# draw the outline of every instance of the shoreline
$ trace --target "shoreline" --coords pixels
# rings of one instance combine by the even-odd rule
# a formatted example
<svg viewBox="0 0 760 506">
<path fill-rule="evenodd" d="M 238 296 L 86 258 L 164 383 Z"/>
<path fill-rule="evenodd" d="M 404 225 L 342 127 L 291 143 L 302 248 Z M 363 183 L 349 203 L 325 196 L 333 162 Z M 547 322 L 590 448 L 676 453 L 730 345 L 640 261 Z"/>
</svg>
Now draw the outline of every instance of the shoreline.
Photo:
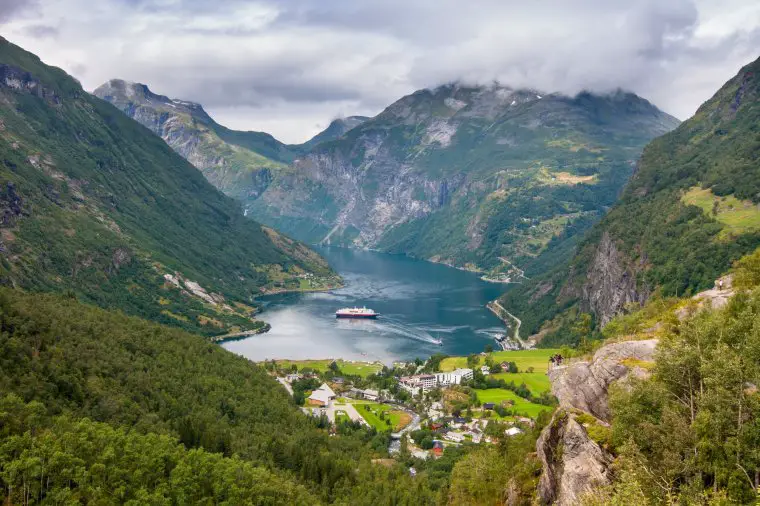
<svg viewBox="0 0 760 506">
<path fill-rule="evenodd" d="M 254 297 L 254 300 L 257 300 L 258 298 L 272 295 L 277 295 L 289 293 L 303 293 L 324 292 L 328 292 L 332 290 L 338 289 L 345 288 L 346 284 L 342 282 L 334 286 L 330 286 L 321 288 L 291 289 L 284 288 L 280 289 L 275 289 L 271 291 L 267 291 L 260 294 Z"/>
<path fill-rule="evenodd" d="M 271 325 L 263 320 L 258 320 L 263 322 L 265 324 L 259 329 L 249 330 L 215 336 L 210 338 L 214 344 L 221 344 L 232 341 L 241 340 L 252 336 L 266 333 L 271 329 Z"/>
<path fill-rule="evenodd" d="M 522 323 L 521 320 L 512 314 L 503 307 L 497 299 L 486 304 L 486 307 L 502 321 L 508 328 L 512 329 L 507 319 L 503 316 L 502 312 L 507 314 L 506 315 L 517 323 L 512 333 L 512 336 L 505 335 L 520 344 L 521 349 L 532 349 L 532 347 L 526 342 L 521 339 L 519 335 L 519 331 Z M 503 351 L 511 351 L 505 347 L 506 338 L 498 342 Z"/>
<path fill-rule="evenodd" d="M 260 319 L 256 319 L 264 324 L 261 328 L 214 336 L 210 337 L 211 342 L 215 344 L 222 344 L 226 342 L 241 340 L 257 335 L 264 334 L 270 331 L 272 327 L 271 324 Z M 283 289 L 276 291 L 268 292 L 254 297 L 253 300 L 255 301 L 262 297 L 273 295 L 278 295 L 288 293 L 303 293 L 324 292 L 345 287 L 345 283 L 340 283 L 339 285 L 323 288 L 297 289 Z M 257 307 L 253 315 L 258 315 L 263 311 Z"/>
</svg>

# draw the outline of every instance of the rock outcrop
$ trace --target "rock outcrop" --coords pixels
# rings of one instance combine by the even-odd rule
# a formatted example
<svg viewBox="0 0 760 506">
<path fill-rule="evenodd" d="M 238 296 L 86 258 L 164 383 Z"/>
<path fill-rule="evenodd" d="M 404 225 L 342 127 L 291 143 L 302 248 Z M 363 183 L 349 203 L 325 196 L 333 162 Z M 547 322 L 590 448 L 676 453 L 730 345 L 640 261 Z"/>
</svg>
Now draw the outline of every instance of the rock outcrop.
<svg viewBox="0 0 760 506">
<path fill-rule="evenodd" d="M 610 471 L 612 456 L 589 437 L 584 427 L 576 419 L 574 415 L 560 409 L 538 439 L 537 446 L 537 454 L 544 468 L 539 482 L 538 492 L 541 503 L 546 505 L 553 504 L 564 506 L 574 505 L 582 495 L 596 487 L 609 484 L 611 480 Z"/>
<path fill-rule="evenodd" d="M 569 365 L 557 367 L 548 372 L 552 385 L 552 393 L 559 399 L 560 407 L 569 409 L 573 408 L 587 412 L 608 423 L 610 415 L 607 400 L 607 389 L 614 382 L 620 380 L 632 372 L 638 375 L 645 374 L 645 370 L 636 365 L 654 361 L 654 352 L 658 341 L 654 339 L 649 340 L 630 341 L 608 344 L 597 351 L 591 361 L 574 362 Z"/>
<path fill-rule="evenodd" d="M 645 257 L 640 260 L 637 265 L 633 265 L 618 249 L 610 234 L 605 231 L 598 245 L 587 275 L 587 281 L 584 285 L 582 299 L 587 307 L 595 314 L 602 327 L 630 303 L 644 304 L 650 294 L 648 288 L 637 286 L 637 273 L 644 268 Z"/>
<path fill-rule="evenodd" d="M 591 438 L 587 430 L 588 420 L 594 420 L 592 425 L 607 426 L 610 419 L 608 403 L 608 388 L 614 382 L 623 380 L 630 375 L 644 376 L 648 374 L 645 364 L 653 362 L 657 339 L 630 341 L 608 344 L 597 351 L 591 361 L 579 361 L 553 368 L 549 373 L 553 394 L 558 398 L 560 405 L 551 422 L 543 431 L 537 443 L 537 453 L 543 468 L 538 490 L 538 494 L 542 504 L 573 505 L 586 492 L 596 487 L 610 483 L 610 465 L 613 458 L 605 448 Z"/>
</svg>

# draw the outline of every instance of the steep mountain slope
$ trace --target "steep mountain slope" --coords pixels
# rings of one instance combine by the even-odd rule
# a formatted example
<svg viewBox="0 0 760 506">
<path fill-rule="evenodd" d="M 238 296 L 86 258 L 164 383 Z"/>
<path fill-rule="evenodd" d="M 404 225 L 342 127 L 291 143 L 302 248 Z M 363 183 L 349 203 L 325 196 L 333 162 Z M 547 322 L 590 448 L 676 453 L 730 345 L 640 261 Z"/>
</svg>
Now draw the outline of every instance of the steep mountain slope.
<svg viewBox="0 0 760 506">
<path fill-rule="evenodd" d="M 293 170 L 280 172 L 261 196 L 245 202 L 251 214 L 267 224 L 307 241 L 376 248 L 462 266 L 511 270 L 510 262 L 524 267 L 548 250 L 561 255 L 572 243 L 576 234 L 597 220 L 630 175 L 642 147 L 654 137 L 674 128 L 679 122 L 637 96 L 622 91 L 607 95 L 581 94 L 573 98 L 555 94 L 547 95 L 531 90 L 514 90 L 500 86 L 476 87 L 449 85 L 432 90 L 422 90 L 397 101 L 377 116 L 348 131 L 341 139 L 322 143 L 295 161 Z"/>
<path fill-rule="evenodd" d="M 329 283 L 333 275 L 324 261 L 308 248 L 244 218 L 238 205 L 214 189 L 193 166 L 172 151 L 163 141 L 107 103 L 84 92 L 78 83 L 59 69 L 46 66 L 35 56 L 0 38 L 0 235 L 1 241 L 0 278 L 6 284 L 34 290 L 67 291 L 95 303 L 210 334 L 220 334 L 232 328 L 255 329 L 264 325 L 252 319 L 251 299 L 262 291 Z M 326 279 L 309 278 L 309 273 Z"/>
<path fill-rule="evenodd" d="M 176 151 L 202 172 L 211 183 L 226 194 L 236 199 L 245 201 L 257 198 L 277 175 L 279 171 L 286 170 L 292 161 L 318 144 L 337 139 L 369 118 L 361 116 L 334 119 L 327 128 L 305 143 L 298 145 L 285 145 L 269 134 L 261 132 L 232 130 L 217 123 L 209 116 L 200 104 L 155 94 L 145 84 L 129 82 L 119 79 L 113 79 L 93 90 L 94 95 L 109 102 L 162 138 Z"/>
<path fill-rule="evenodd" d="M 583 242 L 570 264 L 531 284 L 508 293 L 501 304 L 522 317 L 524 334 L 537 331 L 541 324 L 566 308 L 574 308 L 552 324 L 556 329 L 581 312 L 593 313 L 601 326 L 630 304 L 642 304 L 657 290 L 666 295 L 686 295 L 711 286 L 719 275 L 727 271 L 733 261 L 760 245 L 760 59 L 743 68 L 691 117 L 675 130 L 653 141 L 645 148 L 637 169 L 620 200 Z"/>
</svg>

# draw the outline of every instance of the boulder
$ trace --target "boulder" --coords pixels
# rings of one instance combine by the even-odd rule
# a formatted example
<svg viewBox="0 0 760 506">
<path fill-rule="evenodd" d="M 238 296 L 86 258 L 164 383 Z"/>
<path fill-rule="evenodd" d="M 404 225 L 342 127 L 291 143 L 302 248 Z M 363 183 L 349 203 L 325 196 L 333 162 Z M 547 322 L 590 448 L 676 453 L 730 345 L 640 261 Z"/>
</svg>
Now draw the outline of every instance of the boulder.
<svg viewBox="0 0 760 506">
<path fill-rule="evenodd" d="M 575 415 L 560 408 L 555 414 L 551 422 L 543 431 L 537 442 L 537 455 L 542 463 L 543 471 L 539 482 L 538 491 L 540 503 L 546 505 L 555 504 L 559 506 L 575 505 L 583 495 L 597 487 L 611 484 L 610 466 L 613 460 L 612 456 L 589 437 L 584 427 L 575 419 Z"/>
<path fill-rule="evenodd" d="M 632 370 L 639 375 L 645 375 L 647 370 L 636 366 L 636 362 L 650 362 L 654 360 L 654 353 L 658 339 L 620 342 L 607 345 L 598 350 L 590 362 L 586 361 L 573 362 L 566 366 L 556 367 L 548 372 L 552 385 L 552 392 L 558 399 L 561 407 L 567 409 L 573 408 L 585 411 L 608 423 L 610 416 L 607 400 L 607 390 L 610 384 L 623 378 Z"/>
</svg>

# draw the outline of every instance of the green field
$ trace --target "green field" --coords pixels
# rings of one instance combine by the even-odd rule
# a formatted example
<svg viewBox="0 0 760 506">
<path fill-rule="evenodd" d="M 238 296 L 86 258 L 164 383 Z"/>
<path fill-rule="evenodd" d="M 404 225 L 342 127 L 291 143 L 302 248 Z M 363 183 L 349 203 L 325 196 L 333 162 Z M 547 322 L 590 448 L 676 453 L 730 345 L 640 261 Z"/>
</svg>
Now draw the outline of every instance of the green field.
<svg viewBox="0 0 760 506">
<path fill-rule="evenodd" d="M 741 234 L 760 230 L 760 209 L 750 201 L 742 201 L 731 195 L 721 197 L 714 195 L 710 189 L 703 189 L 699 187 L 692 187 L 688 192 L 684 194 L 681 200 L 686 204 L 697 206 L 706 214 L 713 217 L 725 227 L 719 236 L 722 240 Z"/>
<path fill-rule="evenodd" d="M 363 377 L 379 372 L 383 368 L 383 364 L 375 363 L 353 362 L 340 360 L 338 363 L 340 370 L 347 375 L 359 375 Z"/>
<path fill-rule="evenodd" d="M 399 430 L 405 426 L 411 421 L 411 417 L 404 411 L 396 410 L 390 405 L 371 402 L 355 402 L 354 406 L 367 423 L 379 431 Z M 385 419 L 380 419 L 381 413 L 385 413 Z M 390 425 L 385 421 L 390 419 Z"/>
<path fill-rule="evenodd" d="M 505 361 L 515 362 L 520 372 L 526 371 L 529 367 L 533 367 L 536 372 L 546 372 L 550 356 L 559 352 L 559 349 L 532 349 L 530 350 L 508 351 L 501 351 L 490 353 L 494 361 L 498 363 Z M 460 368 L 467 367 L 467 357 L 449 357 L 443 360 L 440 365 L 440 369 L 445 372 Z M 478 356 L 480 366 L 483 357 Z"/>
<path fill-rule="evenodd" d="M 525 383 L 529 390 L 535 395 L 540 395 L 541 393 L 550 391 L 551 384 L 548 375 L 542 371 L 543 372 L 526 373 L 500 373 L 491 375 L 491 377 L 504 380 L 508 382 L 512 381 L 515 385 L 519 386 L 521 383 Z"/>
<path fill-rule="evenodd" d="M 339 368 L 343 374 L 350 375 L 359 375 L 364 377 L 382 370 L 383 365 L 380 363 L 360 362 L 348 361 L 340 359 L 337 362 Z M 321 360 L 276 360 L 276 363 L 281 367 L 286 369 L 295 364 L 300 372 L 302 369 L 309 368 L 318 372 L 326 372 L 332 360 L 326 359 Z"/>
<path fill-rule="evenodd" d="M 335 415 L 335 423 L 337 424 L 343 422 L 349 422 L 350 418 L 345 411 L 341 410 L 336 410 Z"/>
<path fill-rule="evenodd" d="M 515 403 L 510 409 L 515 410 L 518 414 L 529 417 L 534 418 L 543 411 L 552 411 L 551 407 L 532 403 L 518 396 L 510 390 L 502 389 L 489 389 L 485 390 L 476 390 L 478 398 L 481 403 L 493 403 L 498 404 L 509 399 Z"/>
</svg>

